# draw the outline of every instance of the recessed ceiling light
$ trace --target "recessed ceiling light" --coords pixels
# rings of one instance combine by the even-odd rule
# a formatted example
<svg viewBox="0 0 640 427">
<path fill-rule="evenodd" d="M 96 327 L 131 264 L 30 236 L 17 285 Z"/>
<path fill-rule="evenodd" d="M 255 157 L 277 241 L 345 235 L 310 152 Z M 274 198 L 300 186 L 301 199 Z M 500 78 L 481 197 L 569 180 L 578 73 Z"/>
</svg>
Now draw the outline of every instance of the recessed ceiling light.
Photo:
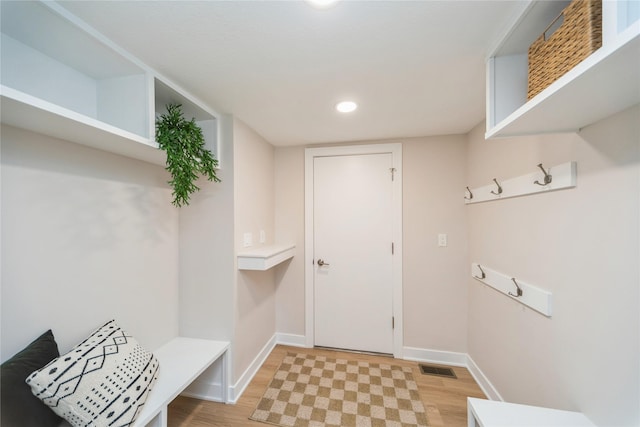
<svg viewBox="0 0 640 427">
<path fill-rule="evenodd" d="M 337 3 L 338 0 L 305 0 L 314 7 L 320 9 L 328 8 L 329 7 L 336 3 Z"/>
<path fill-rule="evenodd" d="M 355 111 L 357 109 L 357 105 L 355 102 L 351 101 L 345 101 L 338 103 L 336 106 L 336 110 L 342 113 L 347 113 Z"/>
</svg>

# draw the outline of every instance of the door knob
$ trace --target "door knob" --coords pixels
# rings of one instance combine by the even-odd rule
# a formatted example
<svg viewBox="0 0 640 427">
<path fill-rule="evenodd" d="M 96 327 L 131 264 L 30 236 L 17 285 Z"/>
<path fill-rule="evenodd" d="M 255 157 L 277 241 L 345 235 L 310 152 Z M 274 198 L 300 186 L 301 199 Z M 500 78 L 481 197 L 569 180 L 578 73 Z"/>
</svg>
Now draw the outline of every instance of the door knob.
<svg viewBox="0 0 640 427">
<path fill-rule="evenodd" d="M 317 264 L 320 266 L 330 265 L 330 264 L 323 261 L 322 259 L 318 259 Z"/>
</svg>

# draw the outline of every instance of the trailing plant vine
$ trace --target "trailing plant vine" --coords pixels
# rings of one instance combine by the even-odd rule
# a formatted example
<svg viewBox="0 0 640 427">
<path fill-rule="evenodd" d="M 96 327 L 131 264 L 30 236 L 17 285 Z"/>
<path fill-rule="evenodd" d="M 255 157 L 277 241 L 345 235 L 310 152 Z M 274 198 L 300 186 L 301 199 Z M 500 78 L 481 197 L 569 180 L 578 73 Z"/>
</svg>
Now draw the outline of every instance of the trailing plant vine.
<svg viewBox="0 0 640 427">
<path fill-rule="evenodd" d="M 201 176 L 205 176 L 209 181 L 220 182 L 216 174 L 216 169 L 218 161 L 209 150 L 205 148 L 205 140 L 201 129 L 196 123 L 194 118 L 189 121 L 185 119 L 180 104 L 170 104 L 166 106 L 167 112 L 156 119 L 156 139 L 160 148 L 167 153 L 166 168 L 173 178 L 168 182 L 173 188 L 173 203 L 177 208 L 189 204 L 190 195 L 200 189 L 194 182 Z"/>
</svg>

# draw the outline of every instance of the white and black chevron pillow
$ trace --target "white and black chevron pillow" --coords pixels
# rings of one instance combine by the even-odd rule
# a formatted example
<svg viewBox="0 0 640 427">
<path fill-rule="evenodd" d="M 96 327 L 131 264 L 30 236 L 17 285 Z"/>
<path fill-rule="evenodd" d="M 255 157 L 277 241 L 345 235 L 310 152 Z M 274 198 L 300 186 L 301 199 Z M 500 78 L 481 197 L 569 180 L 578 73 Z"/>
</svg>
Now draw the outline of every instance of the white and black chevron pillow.
<svg viewBox="0 0 640 427">
<path fill-rule="evenodd" d="M 142 409 L 147 396 L 154 384 L 158 374 L 159 364 L 154 355 L 140 346 L 134 338 L 127 334 L 112 320 L 96 330 L 90 336 L 67 353 L 57 358 L 41 369 L 32 373 L 26 381 L 30 386 L 34 395 L 40 399 L 56 413 L 67 420 L 73 427 L 88 426 L 113 426 L 120 427 L 132 425 Z"/>
</svg>

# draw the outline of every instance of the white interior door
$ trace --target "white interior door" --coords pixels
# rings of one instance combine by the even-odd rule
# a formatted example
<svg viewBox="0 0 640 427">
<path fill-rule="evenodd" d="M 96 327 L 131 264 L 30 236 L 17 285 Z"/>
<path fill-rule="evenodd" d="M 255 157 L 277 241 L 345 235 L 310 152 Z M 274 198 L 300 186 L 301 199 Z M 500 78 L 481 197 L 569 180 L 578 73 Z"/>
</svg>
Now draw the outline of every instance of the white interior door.
<svg viewBox="0 0 640 427">
<path fill-rule="evenodd" d="M 392 256 L 393 214 L 392 204 L 393 198 L 392 176 L 393 158 L 391 153 L 318 157 L 314 159 L 313 199 L 314 266 L 314 345 L 386 353 L 393 353 L 393 260 Z"/>
</svg>

